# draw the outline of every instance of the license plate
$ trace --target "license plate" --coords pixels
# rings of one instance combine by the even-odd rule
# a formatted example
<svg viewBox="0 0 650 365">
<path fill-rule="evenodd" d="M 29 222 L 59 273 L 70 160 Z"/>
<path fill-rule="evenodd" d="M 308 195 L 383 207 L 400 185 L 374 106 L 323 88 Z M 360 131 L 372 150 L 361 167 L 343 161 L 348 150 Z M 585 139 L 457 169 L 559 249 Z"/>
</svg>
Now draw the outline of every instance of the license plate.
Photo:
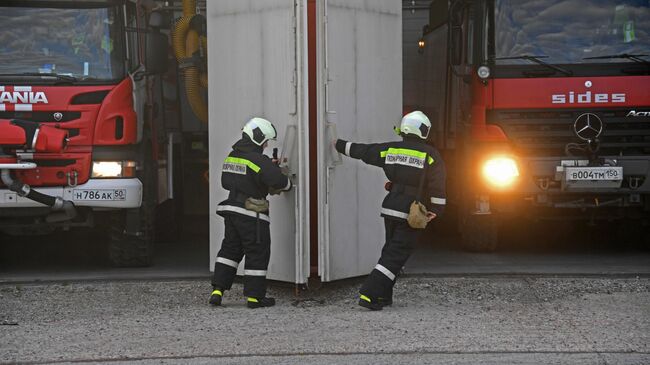
<svg viewBox="0 0 650 365">
<path fill-rule="evenodd" d="M 78 201 L 122 201 L 126 200 L 126 189 L 74 189 L 73 192 L 73 200 Z"/>
<path fill-rule="evenodd" d="M 623 177 L 623 168 L 619 166 L 620 167 L 566 167 L 565 171 L 566 181 L 622 181 Z"/>
</svg>

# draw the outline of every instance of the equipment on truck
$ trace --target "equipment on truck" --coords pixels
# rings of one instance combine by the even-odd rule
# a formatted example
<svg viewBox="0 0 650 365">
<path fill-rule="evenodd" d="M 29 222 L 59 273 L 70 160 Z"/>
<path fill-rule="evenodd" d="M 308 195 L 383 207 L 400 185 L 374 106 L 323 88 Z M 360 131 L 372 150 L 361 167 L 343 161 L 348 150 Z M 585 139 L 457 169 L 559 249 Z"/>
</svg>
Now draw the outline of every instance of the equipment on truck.
<svg viewBox="0 0 650 365">
<path fill-rule="evenodd" d="M 183 10 L 183 16 L 176 21 L 172 36 L 174 52 L 180 69 L 184 76 L 184 85 L 187 97 L 191 108 L 193 112 L 200 121 L 204 123 L 208 123 L 208 106 L 204 96 L 208 86 L 208 82 L 206 66 L 207 58 L 207 30 L 206 19 L 203 15 L 197 14 L 196 0 L 183 0 L 182 6 Z"/>
<path fill-rule="evenodd" d="M 35 190 L 12 175 L 12 171 L 35 169 L 37 165 L 31 162 L 23 162 L 18 156 L 22 155 L 24 150 L 32 150 L 38 153 L 61 153 L 67 142 L 67 132 L 53 127 L 27 121 L 13 120 L 9 122 L 0 122 L 0 129 L 3 133 L 0 137 L 0 149 L 4 152 L 0 159 L 0 170 L 2 183 L 18 195 L 50 207 L 54 211 L 45 218 L 47 222 L 58 222 L 75 218 L 76 211 L 73 203 L 60 197 L 43 194 Z"/>
<path fill-rule="evenodd" d="M 646 111 L 650 110 L 650 61 L 646 55 L 650 54 L 649 28 L 642 20 L 650 16 L 650 4 L 644 1 L 626 0 L 618 2 L 555 0 L 541 2 L 504 0 L 435 0 L 431 3 L 429 25 L 424 28 L 423 40 L 426 45 L 422 57 L 427 69 L 423 74 L 427 79 L 423 111 L 430 115 L 440 115 L 433 125 L 435 143 L 450 162 L 450 201 L 458 208 L 463 245 L 470 250 L 489 251 L 496 249 L 503 219 L 521 215 L 536 220 L 622 221 L 643 231 L 650 219 L 650 119 Z M 585 15 L 585 7 L 595 12 Z"/>
</svg>

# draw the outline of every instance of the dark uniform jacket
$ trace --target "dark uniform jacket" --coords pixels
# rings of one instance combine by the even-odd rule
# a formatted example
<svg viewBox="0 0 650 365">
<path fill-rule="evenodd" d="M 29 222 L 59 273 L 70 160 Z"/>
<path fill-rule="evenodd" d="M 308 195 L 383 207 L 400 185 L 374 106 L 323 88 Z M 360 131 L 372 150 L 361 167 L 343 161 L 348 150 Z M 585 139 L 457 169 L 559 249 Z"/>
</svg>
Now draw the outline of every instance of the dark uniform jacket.
<svg viewBox="0 0 650 365">
<path fill-rule="evenodd" d="M 221 183 L 223 188 L 230 191 L 229 197 L 218 205 L 216 213 L 220 215 L 229 214 L 238 214 L 253 217 L 258 217 L 255 212 L 245 209 L 244 201 L 248 198 L 265 199 L 269 192 L 269 188 L 276 190 L 289 191 L 292 186 L 291 180 L 281 172 L 280 167 L 274 163 L 270 158 L 262 153 L 263 149 L 252 142 L 246 134 L 241 139 L 233 145 L 233 150 L 224 161 L 222 168 Z M 260 214 L 259 218 L 269 222 L 269 214 Z"/>
<path fill-rule="evenodd" d="M 381 167 L 390 181 L 390 191 L 384 199 L 382 204 L 381 215 L 386 218 L 401 219 L 406 219 L 408 214 L 411 203 L 415 201 L 425 162 L 428 166 L 426 178 L 419 201 L 425 205 L 428 210 L 439 216 L 444 210 L 446 202 L 446 191 L 445 186 L 446 176 L 445 165 L 437 149 L 417 138 L 406 137 L 401 141 L 373 144 L 354 143 L 339 139 L 336 143 L 337 151 L 353 158 L 359 159 L 368 164 Z"/>
</svg>

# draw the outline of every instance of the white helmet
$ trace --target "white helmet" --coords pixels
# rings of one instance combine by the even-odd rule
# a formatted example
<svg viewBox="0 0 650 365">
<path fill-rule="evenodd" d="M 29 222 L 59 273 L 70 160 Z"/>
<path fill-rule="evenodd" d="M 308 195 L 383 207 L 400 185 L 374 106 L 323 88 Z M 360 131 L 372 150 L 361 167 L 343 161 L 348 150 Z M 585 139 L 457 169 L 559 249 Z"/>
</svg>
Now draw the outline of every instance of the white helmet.
<svg viewBox="0 0 650 365">
<path fill-rule="evenodd" d="M 410 134 L 415 135 L 422 139 L 426 139 L 428 137 L 431 127 L 431 123 L 429 119 L 423 112 L 419 111 L 414 111 L 407 114 L 402 118 L 400 126 L 398 130 L 397 129 L 398 134 Z"/>
<path fill-rule="evenodd" d="M 269 140 L 275 140 L 277 136 L 277 133 L 275 128 L 271 122 L 265 119 L 257 117 L 254 117 L 247 122 L 243 128 L 243 133 L 245 133 L 256 145 L 261 146 Z"/>
</svg>

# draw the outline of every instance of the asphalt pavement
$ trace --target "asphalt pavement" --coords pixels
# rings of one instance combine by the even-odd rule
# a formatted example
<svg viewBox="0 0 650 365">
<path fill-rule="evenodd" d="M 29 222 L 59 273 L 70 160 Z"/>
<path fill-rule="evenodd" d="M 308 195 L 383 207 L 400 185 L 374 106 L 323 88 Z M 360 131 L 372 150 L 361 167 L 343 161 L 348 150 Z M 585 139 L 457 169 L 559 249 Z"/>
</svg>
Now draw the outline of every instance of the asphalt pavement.
<svg viewBox="0 0 650 365">
<path fill-rule="evenodd" d="M 474 364 L 650 364 L 650 279 L 642 277 L 616 278 L 595 278 L 508 276 L 485 277 L 408 277 L 400 279 L 396 285 L 394 305 L 378 312 L 367 311 L 356 304 L 359 279 L 347 280 L 295 295 L 292 287 L 273 285 L 269 293 L 278 299 L 278 306 L 254 310 L 246 308 L 239 283 L 226 295 L 223 307 L 212 307 L 207 304 L 210 288 L 205 280 L 177 281 L 132 281 L 59 284 L 0 285 L 0 363 L 161 363 L 296 364 L 300 363 L 379 364 L 411 363 Z"/>
<path fill-rule="evenodd" d="M 296 293 L 294 285 L 271 282 L 270 294 L 279 299 L 277 307 L 255 310 L 245 308 L 241 285 L 237 282 L 220 309 L 209 306 L 208 240 L 205 233 L 158 245 L 154 266 L 140 269 L 111 268 L 105 260 L 105 250 L 95 236 L 82 233 L 4 240 L 0 248 L 0 363 L 207 364 L 396 364 L 650 364 L 650 254 L 647 248 L 622 245 L 615 236 L 586 237 L 582 232 L 553 232 L 556 238 L 531 233 L 525 241 L 514 240 L 494 253 L 471 253 L 458 250 L 457 237 L 440 235 L 419 245 L 396 284 L 394 305 L 380 312 L 369 312 L 356 304 L 361 277 L 322 285 L 313 281 L 309 290 Z"/>
</svg>

